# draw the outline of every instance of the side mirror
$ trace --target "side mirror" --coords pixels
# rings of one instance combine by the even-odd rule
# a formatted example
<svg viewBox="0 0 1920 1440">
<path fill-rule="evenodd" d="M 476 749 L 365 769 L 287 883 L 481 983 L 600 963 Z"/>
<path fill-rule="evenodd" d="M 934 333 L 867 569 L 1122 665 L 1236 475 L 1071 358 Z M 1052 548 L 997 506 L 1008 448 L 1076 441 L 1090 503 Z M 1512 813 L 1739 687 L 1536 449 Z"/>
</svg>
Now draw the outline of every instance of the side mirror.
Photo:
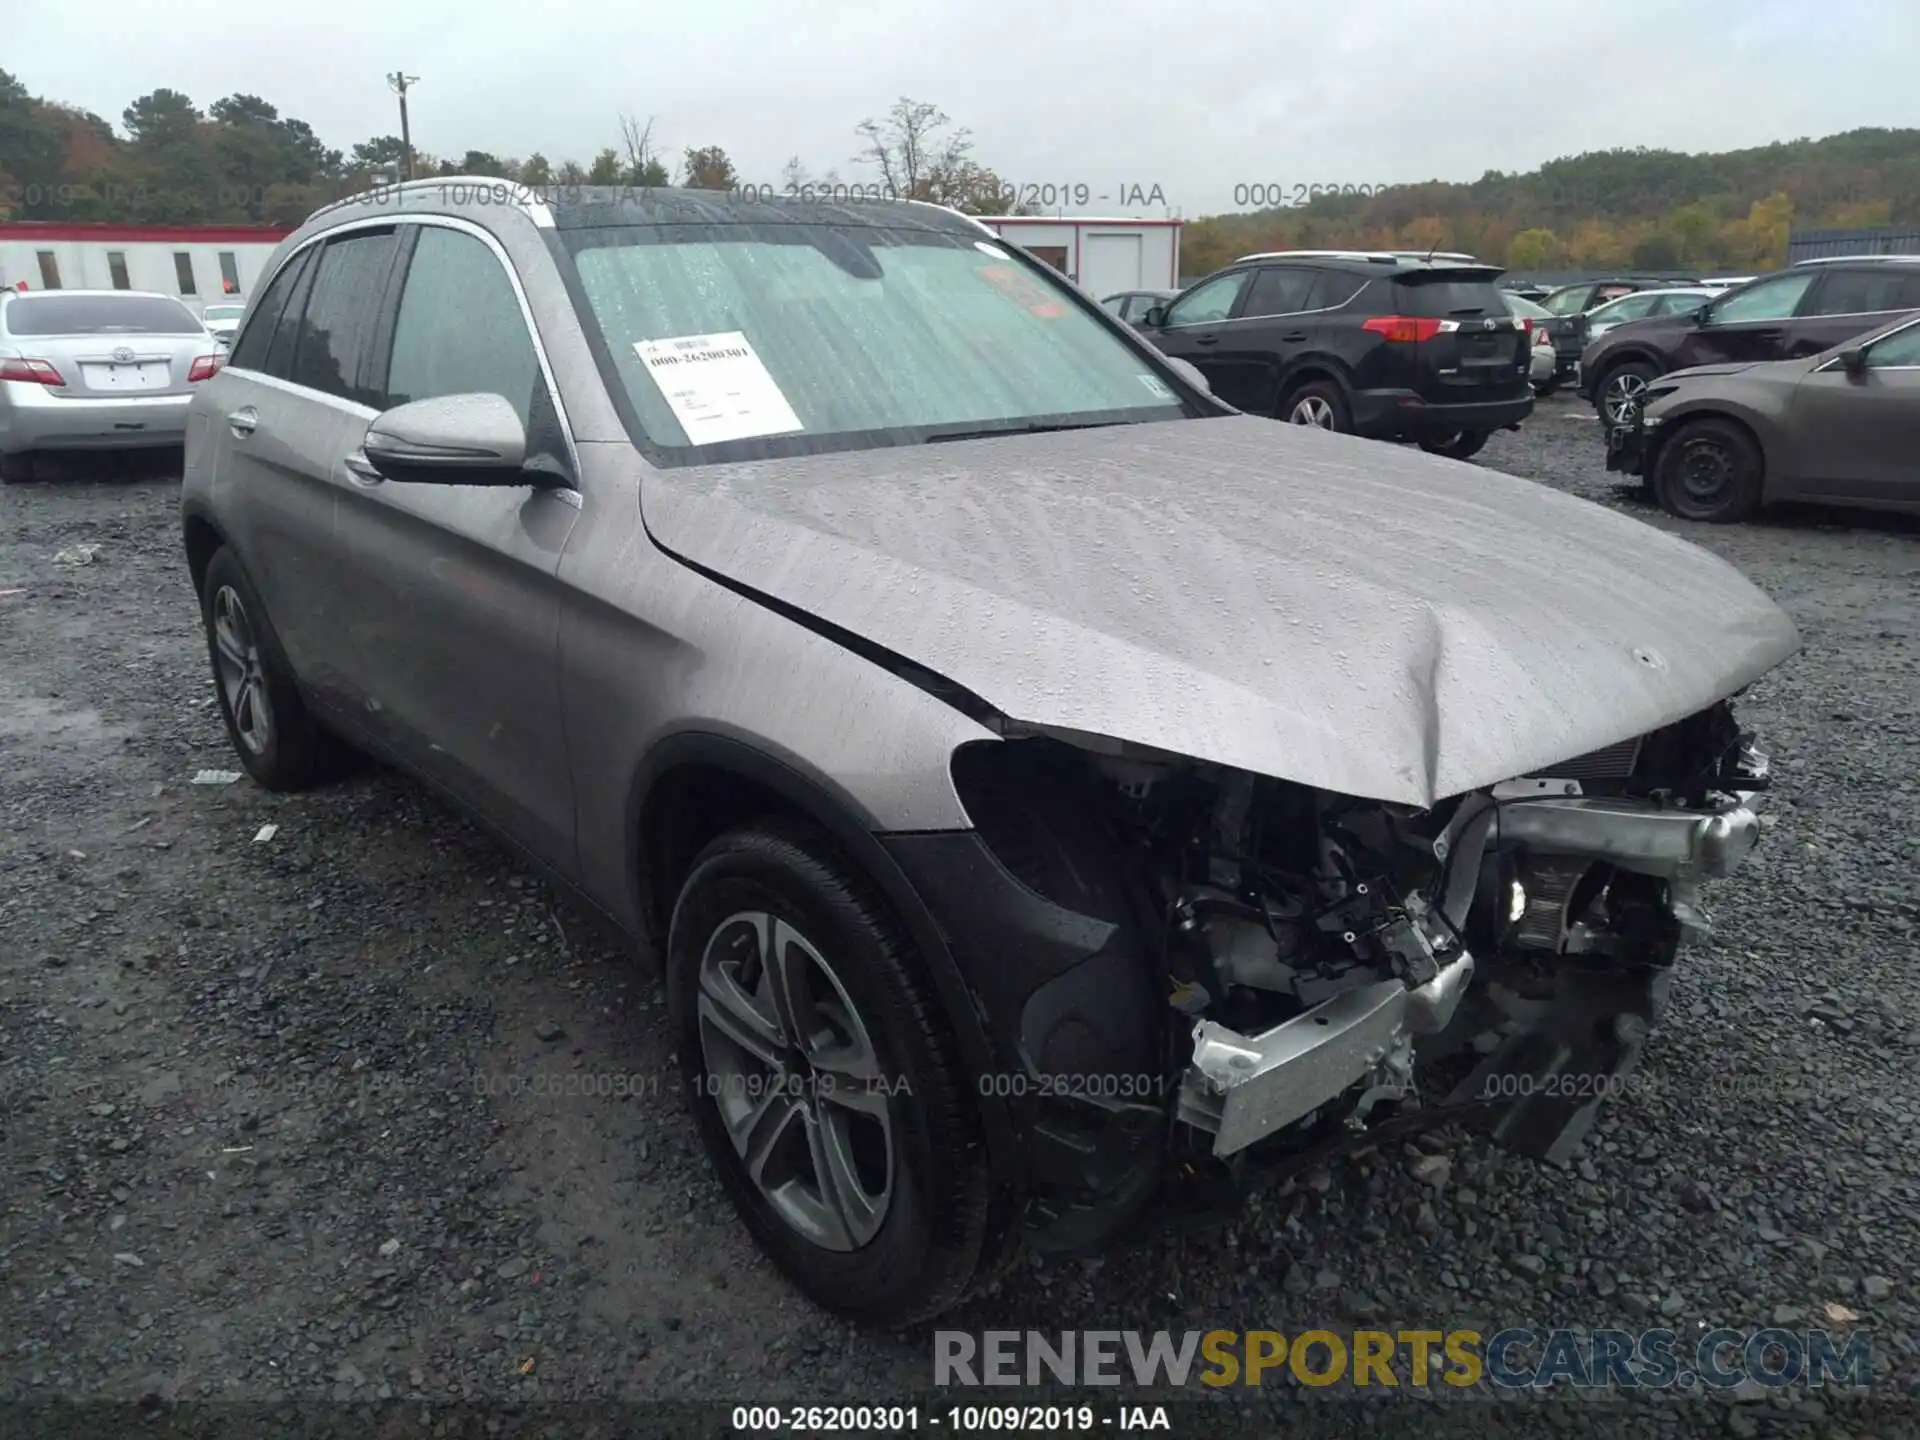
<svg viewBox="0 0 1920 1440">
<path fill-rule="evenodd" d="M 1691 312 L 1691 320 L 1700 325 L 1708 325 L 1712 323 L 1712 305 L 1708 303 L 1702 305 Z"/>
<path fill-rule="evenodd" d="M 1191 384 L 1202 392 L 1211 395 L 1211 388 L 1203 372 L 1186 360 L 1175 357 L 1165 357 L 1167 364 Z"/>
<path fill-rule="evenodd" d="M 1162 304 L 1156 304 L 1148 309 L 1141 319 L 1140 323 L 1149 328 L 1157 329 L 1163 327 L 1166 321 L 1167 307 Z"/>
<path fill-rule="evenodd" d="M 458 485 L 518 486 L 533 483 L 525 471 L 527 437 L 522 423 L 511 403 L 498 394 L 472 393 L 431 398 L 399 405 L 374 418 L 362 445 L 366 460 L 383 478 L 398 482 Z"/>
<path fill-rule="evenodd" d="M 1868 367 L 1868 356 L 1865 347 L 1855 346 L 1842 351 L 1838 358 L 1845 373 L 1854 378 L 1863 377 Z"/>
</svg>

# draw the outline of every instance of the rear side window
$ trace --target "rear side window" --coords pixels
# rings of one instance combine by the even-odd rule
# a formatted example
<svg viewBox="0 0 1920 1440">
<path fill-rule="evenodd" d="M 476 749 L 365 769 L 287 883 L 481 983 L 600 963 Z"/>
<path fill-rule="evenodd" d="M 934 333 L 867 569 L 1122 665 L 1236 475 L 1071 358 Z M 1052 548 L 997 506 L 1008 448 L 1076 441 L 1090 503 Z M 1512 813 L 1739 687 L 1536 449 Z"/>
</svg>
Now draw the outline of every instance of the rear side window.
<svg viewBox="0 0 1920 1440">
<path fill-rule="evenodd" d="M 1339 308 L 1351 301 L 1368 282 L 1365 277 L 1334 270 L 1318 271 L 1314 288 L 1307 301 L 1306 308 L 1312 310 L 1325 310 Z"/>
<path fill-rule="evenodd" d="M 1242 318 L 1291 314 L 1305 310 L 1314 284 L 1314 271 L 1288 267 L 1264 267 L 1257 273 L 1242 311 Z"/>
<path fill-rule="evenodd" d="M 253 317 L 235 341 L 228 363 L 232 367 L 268 372 L 267 353 L 277 327 L 301 275 L 310 264 L 314 252 L 310 248 L 282 267 L 256 307 Z M 211 319 L 216 307 L 209 307 L 208 314 Z"/>
<path fill-rule="evenodd" d="M 24 298 L 12 302 L 7 313 L 7 329 L 15 336 L 51 336 L 137 334 L 190 335 L 200 333 L 204 328 L 191 311 L 177 301 L 161 296 L 62 295 Z"/>
<path fill-rule="evenodd" d="M 1497 316 L 1508 314 L 1505 302 L 1491 279 L 1468 280 L 1418 276 L 1397 278 L 1394 285 L 1397 313 L 1419 317 L 1442 318 L 1466 316 Z"/>
<path fill-rule="evenodd" d="M 377 409 L 379 399 L 363 388 L 361 377 L 398 238 L 392 231 L 353 234 L 327 243 L 320 256 L 300 327 L 289 379 L 296 384 Z"/>
<path fill-rule="evenodd" d="M 437 226 L 422 226 L 418 236 L 395 321 L 384 398 L 368 402 L 384 408 L 418 400 L 468 393 L 497 393 L 513 404 L 524 426 L 533 418 L 535 390 L 542 386 L 537 357 L 518 298 L 498 258 L 485 244 L 470 235 Z"/>
<path fill-rule="evenodd" d="M 1908 273 L 1909 266 L 1887 266 L 1830 272 L 1813 298 L 1812 313 L 1823 315 L 1838 315 L 1892 311 L 1920 307 L 1920 274 Z"/>
</svg>

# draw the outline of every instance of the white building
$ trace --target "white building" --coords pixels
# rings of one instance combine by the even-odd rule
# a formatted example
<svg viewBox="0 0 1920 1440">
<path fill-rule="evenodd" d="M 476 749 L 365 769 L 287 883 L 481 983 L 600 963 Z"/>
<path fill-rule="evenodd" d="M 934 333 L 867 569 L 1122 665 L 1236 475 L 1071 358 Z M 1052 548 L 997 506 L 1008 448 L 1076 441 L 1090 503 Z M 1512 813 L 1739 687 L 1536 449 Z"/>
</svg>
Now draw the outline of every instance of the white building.
<svg viewBox="0 0 1920 1440">
<path fill-rule="evenodd" d="M 103 223 L 0 221 L 0 283 L 12 289 L 120 289 L 150 291 L 178 296 L 197 312 L 209 303 L 246 298 L 275 247 L 291 230 L 283 227 L 221 226 L 150 226 Z"/>
<path fill-rule="evenodd" d="M 1067 275 L 1098 299 L 1126 290 L 1178 289 L 1180 229 L 1183 223 L 1180 219 L 1118 219 L 1077 217 L 981 216 L 980 222 Z"/>
</svg>

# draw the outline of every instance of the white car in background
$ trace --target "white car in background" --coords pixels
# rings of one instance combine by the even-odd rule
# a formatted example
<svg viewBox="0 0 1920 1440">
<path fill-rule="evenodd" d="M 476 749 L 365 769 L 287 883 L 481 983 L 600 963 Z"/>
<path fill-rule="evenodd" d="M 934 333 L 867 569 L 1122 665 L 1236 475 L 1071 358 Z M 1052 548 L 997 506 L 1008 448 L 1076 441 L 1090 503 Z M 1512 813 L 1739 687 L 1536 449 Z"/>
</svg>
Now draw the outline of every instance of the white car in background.
<svg viewBox="0 0 1920 1440">
<path fill-rule="evenodd" d="M 1636 291 L 1605 303 L 1587 313 L 1585 333 L 1588 344 L 1619 324 L 1654 316 L 1682 314 L 1696 310 L 1720 293 L 1719 288 L 1704 285 Z"/>
<path fill-rule="evenodd" d="M 244 303 L 220 302 L 207 305 L 203 310 L 202 319 L 208 331 L 225 347 L 230 348 L 245 309 Z"/>
</svg>

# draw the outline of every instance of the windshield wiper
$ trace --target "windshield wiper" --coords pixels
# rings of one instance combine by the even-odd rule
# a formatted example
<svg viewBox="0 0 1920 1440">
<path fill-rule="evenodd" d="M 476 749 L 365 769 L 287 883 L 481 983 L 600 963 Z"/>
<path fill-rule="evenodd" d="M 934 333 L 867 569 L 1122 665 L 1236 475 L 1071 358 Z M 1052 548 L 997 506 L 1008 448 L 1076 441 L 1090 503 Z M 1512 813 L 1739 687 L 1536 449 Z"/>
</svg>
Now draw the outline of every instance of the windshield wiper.
<svg viewBox="0 0 1920 1440">
<path fill-rule="evenodd" d="M 1042 423 L 951 431 L 931 434 L 926 437 L 926 443 L 932 443 L 1004 436 L 1112 427 L 1137 422 L 1123 421 L 1093 421 L 1088 422 Z"/>
</svg>

